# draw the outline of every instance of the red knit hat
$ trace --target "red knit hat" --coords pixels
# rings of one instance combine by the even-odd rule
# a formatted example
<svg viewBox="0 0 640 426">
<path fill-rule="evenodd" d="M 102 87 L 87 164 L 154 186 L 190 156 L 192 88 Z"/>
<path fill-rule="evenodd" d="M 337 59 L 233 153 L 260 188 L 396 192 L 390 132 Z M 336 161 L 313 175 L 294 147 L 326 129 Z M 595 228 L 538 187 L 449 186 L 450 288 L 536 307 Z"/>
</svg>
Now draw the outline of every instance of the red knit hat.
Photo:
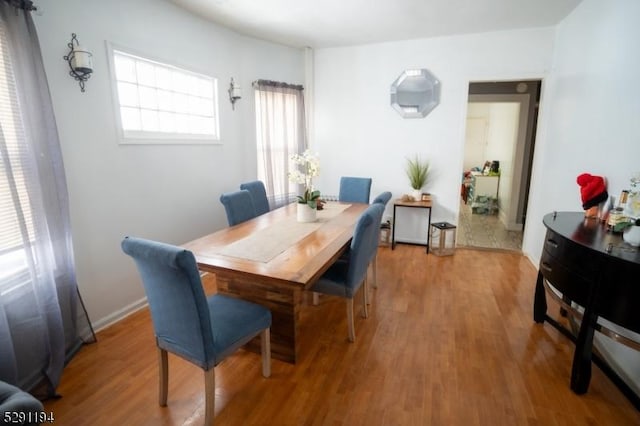
<svg viewBox="0 0 640 426">
<path fill-rule="evenodd" d="M 593 176 L 587 173 L 583 173 L 577 177 L 577 182 L 580 187 L 580 191 L 584 211 L 608 199 L 608 194 L 606 188 L 604 179 L 599 176 Z"/>
</svg>

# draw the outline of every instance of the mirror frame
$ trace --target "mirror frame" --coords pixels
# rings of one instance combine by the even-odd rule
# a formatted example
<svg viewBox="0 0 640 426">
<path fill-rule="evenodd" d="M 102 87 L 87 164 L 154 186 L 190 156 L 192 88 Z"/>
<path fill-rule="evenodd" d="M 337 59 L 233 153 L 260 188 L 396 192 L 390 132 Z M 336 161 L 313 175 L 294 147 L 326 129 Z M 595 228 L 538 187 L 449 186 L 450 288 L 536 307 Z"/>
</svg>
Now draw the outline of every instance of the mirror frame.
<svg viewBox="0 0 640 426">
<path fill-rule="evenodd" d="M 423 118 L 429 114 L 439 103 L 440 99 L 440 83 L 438 79 L 426 69 L 408 69 L 403 71 L 397 79 L 391 84 L 390 95 L 390 105 L 404 118 Z M 423 98 L 417 109 L 401 105 L 398 101 L 398 92 L 402 92 L 402 85 L 408 79 L 423 79 L 425 84 L 429 87 L 426 91 L 416 93 L 424 93 Z"/>
</svg>

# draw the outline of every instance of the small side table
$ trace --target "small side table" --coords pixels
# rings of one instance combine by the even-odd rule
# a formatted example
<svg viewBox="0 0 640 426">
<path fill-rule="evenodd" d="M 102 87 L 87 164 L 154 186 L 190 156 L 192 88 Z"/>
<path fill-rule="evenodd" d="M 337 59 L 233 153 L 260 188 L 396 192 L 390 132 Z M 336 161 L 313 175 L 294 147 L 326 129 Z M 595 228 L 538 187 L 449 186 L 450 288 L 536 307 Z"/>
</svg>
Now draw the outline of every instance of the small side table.
<svg viewBox="0 0 640 426">
<path fill-rule="evenodd" d="M 456 226 L 447 222 L 437 222 L 432 224 L 431 237 L 430 245 L 432 246 L 432 254 L 440 256 L 453 255 L 455 250 L 456 236 Z"/>
<path fill-rule="evenodd" d="M 392 233 L 391 246 L 392 250 L 395 249 L 395 245 L 396 243 L 395 239 L 396 221 L 396 211 L 397 207 L 415 208 L 419 208 L 428 210 L 427 238 L 427 244 L 411 243 L 404 243 L 407 244 L 421 245 L 426 246 L 426 252 L 428 255 L 429 251 L 430 232 L 431 224 L 431 218 L 432 202 L 430 198 L 428 200 L 420 201 L 404 201 L 401 199 L 396 199 L 393 204 L 393 220 Z"/>
</svg>

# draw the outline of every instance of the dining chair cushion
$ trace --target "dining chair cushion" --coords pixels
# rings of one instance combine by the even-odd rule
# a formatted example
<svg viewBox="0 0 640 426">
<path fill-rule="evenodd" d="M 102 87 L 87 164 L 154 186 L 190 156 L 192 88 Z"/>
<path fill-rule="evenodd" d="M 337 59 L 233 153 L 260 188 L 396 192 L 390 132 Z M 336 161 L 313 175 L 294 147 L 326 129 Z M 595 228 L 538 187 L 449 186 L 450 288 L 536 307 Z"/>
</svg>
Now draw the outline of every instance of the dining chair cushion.
<svg viewBox="0 0 640 426">
<path fill-rule="evenodd" d="M 251 194 L 256 213 L 256 215 L 261 215 L 270 211 L 270 208 L 264 184 L 262 181 L 257 180 L 240 184 L 240 190 L 247 189 Z"/>
<path fill-rule="evenodd" d="M 249 341 L 260 332 L 271 325 L 271 314 L 269 310 L 257 304 L 222 295 L 213 295 L 207 299 L 210 315 L 214 346 L 215 360 L 217 364 Z"/>
<path fill-rule="evenodd" d="M 251 219 L 257 216 L 252 197 L 248 190 L 240 190 L 235 192 L 223 193 L 220 197 L 220 202 L 224 205 L 228 221 L 229 226 L 233 226 Z"/>
<path fill-rule="evenodd" d="M 339 197 L 339 201 L 346 202 L 350 202 L 369 203 L 370 191 L 372 180 L 371 178 L 351 177 L 342 177 L 340 181 Z"/>
</svg>

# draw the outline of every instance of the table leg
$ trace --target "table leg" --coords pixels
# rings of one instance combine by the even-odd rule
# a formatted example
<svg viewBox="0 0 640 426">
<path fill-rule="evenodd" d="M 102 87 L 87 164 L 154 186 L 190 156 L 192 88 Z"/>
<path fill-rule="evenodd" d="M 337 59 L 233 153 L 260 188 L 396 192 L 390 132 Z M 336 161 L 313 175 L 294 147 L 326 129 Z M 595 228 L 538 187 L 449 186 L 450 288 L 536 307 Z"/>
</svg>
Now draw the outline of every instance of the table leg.
<svg viewBox="0 0 640 426">
<path fill-rule="evenodd" d="M 431 222 L 431 207 L 428 207 L 428 217 L 427 234 L 427 238 L 426 253 L 429 254 L 430 250 L 430 242 Z M 443 248 L 441 247 L 440 247 L 441 249 Z M 455 245 L 455 240 L 454 243 Z"/>
<path fill-rule="evenodd" d="M 603 268 L 599 268 L 599 275 L 593 288 L 589 295 L 585 308 L 575 344 L 576 346 L 573 361 L 570 388 L 577 394 L 583 394 L 587 392 L 589 386 L 591 375 L 592 347 L 595 329 L 598 317 L 595 307 L 602 281 Z"/>
<path fill-rule="evenodd" d="M 396 223 L 395 219 L 396 213 L 396 206 L 394 203 L 393 211 L 392 226 L 392 230 L 391 249 L 394 250 L 395 248 L 395 235 Z"/>
<path fill-rule="evenodd" d="M 272 314 L 271 339 L 271 349 L 272 357 L 286 362 L 295 363 L 299 352 L 297 334 L 297 323 L 299 319 L 302 300 L 302 289 L 283 285 L 279 286 L 269 282 L 261 282 L 254 278 L 247 278 L 243 276 L 231 274 L 229 275 L 216 273 L 218 293 L 228 295 L 256 303 L 269 308 Z M 247 344 L 246 349 L 260 354 L 261 347 L 258 337 Z"/>
<path fill-rule="evenodd" d="M 583 394 L 587 392 L 589 386 L 591 375 L 592 347 L 595 328 L 594 326 L 598 316 L 593 315 L 592 310 L 588 313 L 585 309 L 585 314 L 580 327 L 576 344 L 572 366 L 571 383 L 570 388 L 577 394 Z"/>
<path fill-rule="evenodd" d="M 543 282 L 544 278 L 541 272 L 538 273 L 535 290 L 534 301 L 534 321 L 537 323 L 543 323 L 546 317 L 547 307 L 545 291 Z"/>
</svg>

